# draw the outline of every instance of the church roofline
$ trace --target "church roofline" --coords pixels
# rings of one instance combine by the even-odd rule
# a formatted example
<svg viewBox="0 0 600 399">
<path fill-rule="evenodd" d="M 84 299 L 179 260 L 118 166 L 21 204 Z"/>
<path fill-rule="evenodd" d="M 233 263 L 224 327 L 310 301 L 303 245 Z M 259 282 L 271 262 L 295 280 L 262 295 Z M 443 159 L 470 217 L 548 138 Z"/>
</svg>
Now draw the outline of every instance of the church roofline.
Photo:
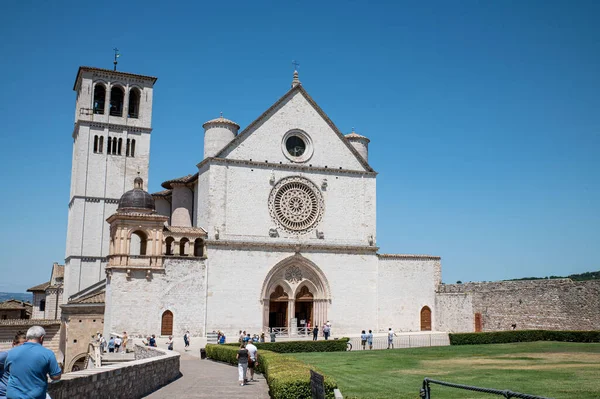
<svg viewBox="0 0 600 399">
<path fill-rule="evenodd" d="M 367 176 L 376 176 L 378 173 L 374 171 L 356 170 L 323 167 L 311 166 L 303 164 L 279 163 L 273 163 L 238 159 L 222 158 L 208 157 L 196 165 L 200 169 L 205 165 L 209 163 L 233 164 L 250 166 L 259 168 L 260 167 L 271 169 L 277 169 L 301 171 L 315 171 L 336 174 L 347 174 Z"/>
<path fill-rule="evenodd" d="M 161 186 L 166 189 L 172 189 L 173 187 L 172 185 L 177 183 L 182 184 L 188 184 L 192 183 L 196 181 L 198 177 L 198 173 L 194 173 L 196 174 L 189 174 L 185 176 L 169 180 L 162 183 Z"/>
<path fill-rule="evenodd" d="M 45 289 L 49 287 L 51 282 L 49 281 L 44 283 L 43 283 L 27 289 L 28 292 L 36 292 L 45 291 Z"/>
<path fill-rule="evenodd" d="M 412 260 L 441 260 L 440 256 L 425 255 L 413 254 L 377 254 L 378 257 L 384 259 L 391 259 Z"/>
<path fill-rule="evenodd" d="M 76 91 L 77 86 L 80 76 L 83 72 L 90 71 L 94 71 L 108 73 L 130 77 L 147 79 L 151 80 L 153 84 L 157 81 L 157 77 L 150 76 L 130 73 L 118 71 L 112 71 L 114 70 L 92 67 L 84 66 L 80 66 L 74 83 L 73 90 Z"/>
<path fill-rule="evenodd" d="M 164 198 L 172 195 L 172 190 L 170 189 L 166 189 L 158 192 L 152 193 L 150 194 L 154 197 Z"/>
<path fill-rule="evenodd" d="M 215 156 L 215 158 L 222 158 L 225 153 L 235 147 L 241 141 L 254 131 L 254 130 L 270 113 L 291 96 L 294 92 L 300 92 L 326 122 L 335 133 L 339 136 L 342 141 L 365 169 L 369 172 L 375 172 L 365 160 L 349 142 L 333 122 L 315 101 L 311 97 L 301 84 L 297 84 L 289 90 L 270 107 L 251 123 L 219 152 Z"/>
</svg>

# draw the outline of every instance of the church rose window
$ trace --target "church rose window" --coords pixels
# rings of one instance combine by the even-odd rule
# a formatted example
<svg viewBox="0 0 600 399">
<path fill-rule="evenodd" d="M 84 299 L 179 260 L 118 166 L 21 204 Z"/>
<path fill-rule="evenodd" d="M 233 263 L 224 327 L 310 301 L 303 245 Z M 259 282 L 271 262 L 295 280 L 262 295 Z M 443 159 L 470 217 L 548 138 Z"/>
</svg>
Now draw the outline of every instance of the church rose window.
<svg viewBox="0 0 600 399">
<path fill-rule="evenodd" d="M 282 180 L 272 189 L 269 198 L 269 208 L 273 219 L 282 227 L 286 230 L 293 233 L 304 233 L 315 227 L 322 217 L 324 206 L 324 202 L 321 194 L 317 187 L 307 179 L 300 177 L 290 177 Z"/>
<path fill-rule="evenodd" d="M 299 129 L 292 129 L 284 134 L 282 138 L 282 144 L 281 142 L 282 151 L 286 158 L 295 163 L 300 163 L 307 162 L 312 157 L 313 151 L 313 145 L 311 137 L 305 132 Z"/>
</svg>

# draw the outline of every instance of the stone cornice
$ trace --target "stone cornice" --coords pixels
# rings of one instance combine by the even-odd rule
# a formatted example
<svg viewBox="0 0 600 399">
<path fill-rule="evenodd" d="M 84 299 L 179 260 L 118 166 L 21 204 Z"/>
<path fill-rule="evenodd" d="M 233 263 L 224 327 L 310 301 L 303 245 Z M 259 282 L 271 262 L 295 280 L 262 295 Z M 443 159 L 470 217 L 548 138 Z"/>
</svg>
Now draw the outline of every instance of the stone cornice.
<svg viewBox="0 0 600 399">
<path fill-rule="evenodd" d="M 437 256 L 426 255 L 408 254 L 377 254 L 377 256 L 381 259 L 387 259 L 410 260 L 441 260 L 441 257 Z"/>
<path fill-rule="evenodd" d="M 331 168 L 285 163 L 273 163 L 248 160 L 208 157 L 196 165 L 199 169 L 208 164 L 237 165 L 268 169 L 277 169 L 293 171 L 303 171 L 301 172 L 315 171 L 329 173 L 334 175 L 341 174 L 356 175 L 373 177 L 377 176 L 377 172 Z"/>
<path fill-rule="evenodd" d="M 120 71 L 116 71 L 108 69 L 93 67 L 84 66 L 80 66 L 77 73 L 73 88 L 75 91 L 79 85 L 81 76 L 83 72 L 93 72 L 95 76 L 115 78 L 119 81 L 126 77 L 129 81 L 144 82 L 150 82 L 153 84 L 157 81 L 157 77 L 145 75 L 129 73 Z"/>
<path fill-rule="evenodd" d="M 0 322 L 0 326 L 32 326 L 36 325 L 43 326 L 58 325 L 62 324 L 60 319 L 53 320 L 55 319 L 2 319 Z"/>
<path fill-rule="evenodd" d="M 91 197 L 76 195 L 74 195 L 71 199 L 68 205 L 70 207 L 72 206 L 73 202 L 77 199 L 83 199 L 87 202 L 98 202 L 103 201 L 107 203 L 119 203 L 119 198 L 96 197 Z"/>
<path fill-rule="evenodd" d="M 379 248 L 374 246 L 345 245 L 327 244 L 286 243 L 278 242 L 262 242 L 242 241 L 220 240 L 207 240 L 205 244 L 209 247 L 229 247 L 233 249 L 250 250 L 263 250 L 267 249 L 284 251 L 303 252 L 325 252 L 348 253 L 371 253 L 375 254 Z"/>
<path fill-rule="evenodd" d="M 98 127 L 103 129 L 108 128 L 111 130 L 119 130 L 126 131 L 129 133 L 145 133 L 150 134 L 153 129 L 151 128 L 139 127 L 128 125 L 95 121 L 89 121 L 78 119 L 75 123 L 73 132 L 72 137 L 75 138 L 79 131 L 79 126 Z"/>
<path fill-rule="evenodd" d="M 106 220 L 109 224 L 116 220 L 138 220 L 156 222 L 163 222 L 168 221 L 169 217 L 159 214 L 126 212 L 116 212 L 108 217 Z"/>
<path fill-rule="evenodd" d="M 99 260 L 102 262 L 106 262 L 108 261 L 107 257 L 97 256 L 85 256 L 71 255 L 65 258 L 65 262 L 69 261 L 72 259 L 80 259 L 84 261 L 92 261 Z"/>
</svg>

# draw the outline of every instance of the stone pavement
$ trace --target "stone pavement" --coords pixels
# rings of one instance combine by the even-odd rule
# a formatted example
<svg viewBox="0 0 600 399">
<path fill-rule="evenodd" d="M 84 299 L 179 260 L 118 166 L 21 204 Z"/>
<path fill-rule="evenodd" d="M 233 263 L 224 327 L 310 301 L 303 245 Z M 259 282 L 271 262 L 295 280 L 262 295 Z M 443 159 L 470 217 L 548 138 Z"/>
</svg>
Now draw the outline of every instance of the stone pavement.
<svg viewBox="0 0 600 399">
<path fill-rule="evenodd" d="M 180 399 L 203 398 L 224 398 L 265 399 L 269 398 L 267 382 L 262 375 L 255 375 L 256 382 L 252 382 L 245 386 L 239 386 L 237 367 L 230 365 L 209 360 L 201 360 L 197 357 L 181 352 L 180 367 L 182 377 L 145 397 L 150 399 L 175 398 Z"/>
</svg>

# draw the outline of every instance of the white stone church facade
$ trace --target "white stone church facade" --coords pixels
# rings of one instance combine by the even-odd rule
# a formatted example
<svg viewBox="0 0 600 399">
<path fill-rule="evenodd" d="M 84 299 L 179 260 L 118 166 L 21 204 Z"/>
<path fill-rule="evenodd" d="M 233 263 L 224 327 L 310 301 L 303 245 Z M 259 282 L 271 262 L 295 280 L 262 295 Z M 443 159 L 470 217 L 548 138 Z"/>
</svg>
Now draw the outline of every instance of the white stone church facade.
<svg viewBox="0 0 600 399">
<path fill-rule="evenodd" d="M 336 335 L 359 333 L 362 329 L 407 331 L 436 330 L 473 331 L 473 312 L 462 296 L 441 296 L 436 293 L 442 277 L 439 256 L 378 254 L 376 230 L 376 173 L 368 163 L 368 139 L 355 133 L 343 135 L 302 86 L 296 72 L 291 89 L 241 132 L 237 123 L 222 117 L 204 123 L 204 155 L 195 168 L 190 164 L 189 174 L 163 183 L 164 191 L 150 195 L 143 190 L 148 180 L 153 88 L 156 78 L 81 66 L 73 89 L 77 92 L 74 138 L 73 166 L 66 253 L 64 298 L 81 296 L 89 286 L 105 286 L 104 333 L 127 331 L 130 335 L 167 334 L 182 335 L 187 329 L 196 337 L 218 329 L 234 335 L 240 328 L 256 333 L 272 326 L 292 335 L 299 328 L 331 322 Z"/>
</svg>

